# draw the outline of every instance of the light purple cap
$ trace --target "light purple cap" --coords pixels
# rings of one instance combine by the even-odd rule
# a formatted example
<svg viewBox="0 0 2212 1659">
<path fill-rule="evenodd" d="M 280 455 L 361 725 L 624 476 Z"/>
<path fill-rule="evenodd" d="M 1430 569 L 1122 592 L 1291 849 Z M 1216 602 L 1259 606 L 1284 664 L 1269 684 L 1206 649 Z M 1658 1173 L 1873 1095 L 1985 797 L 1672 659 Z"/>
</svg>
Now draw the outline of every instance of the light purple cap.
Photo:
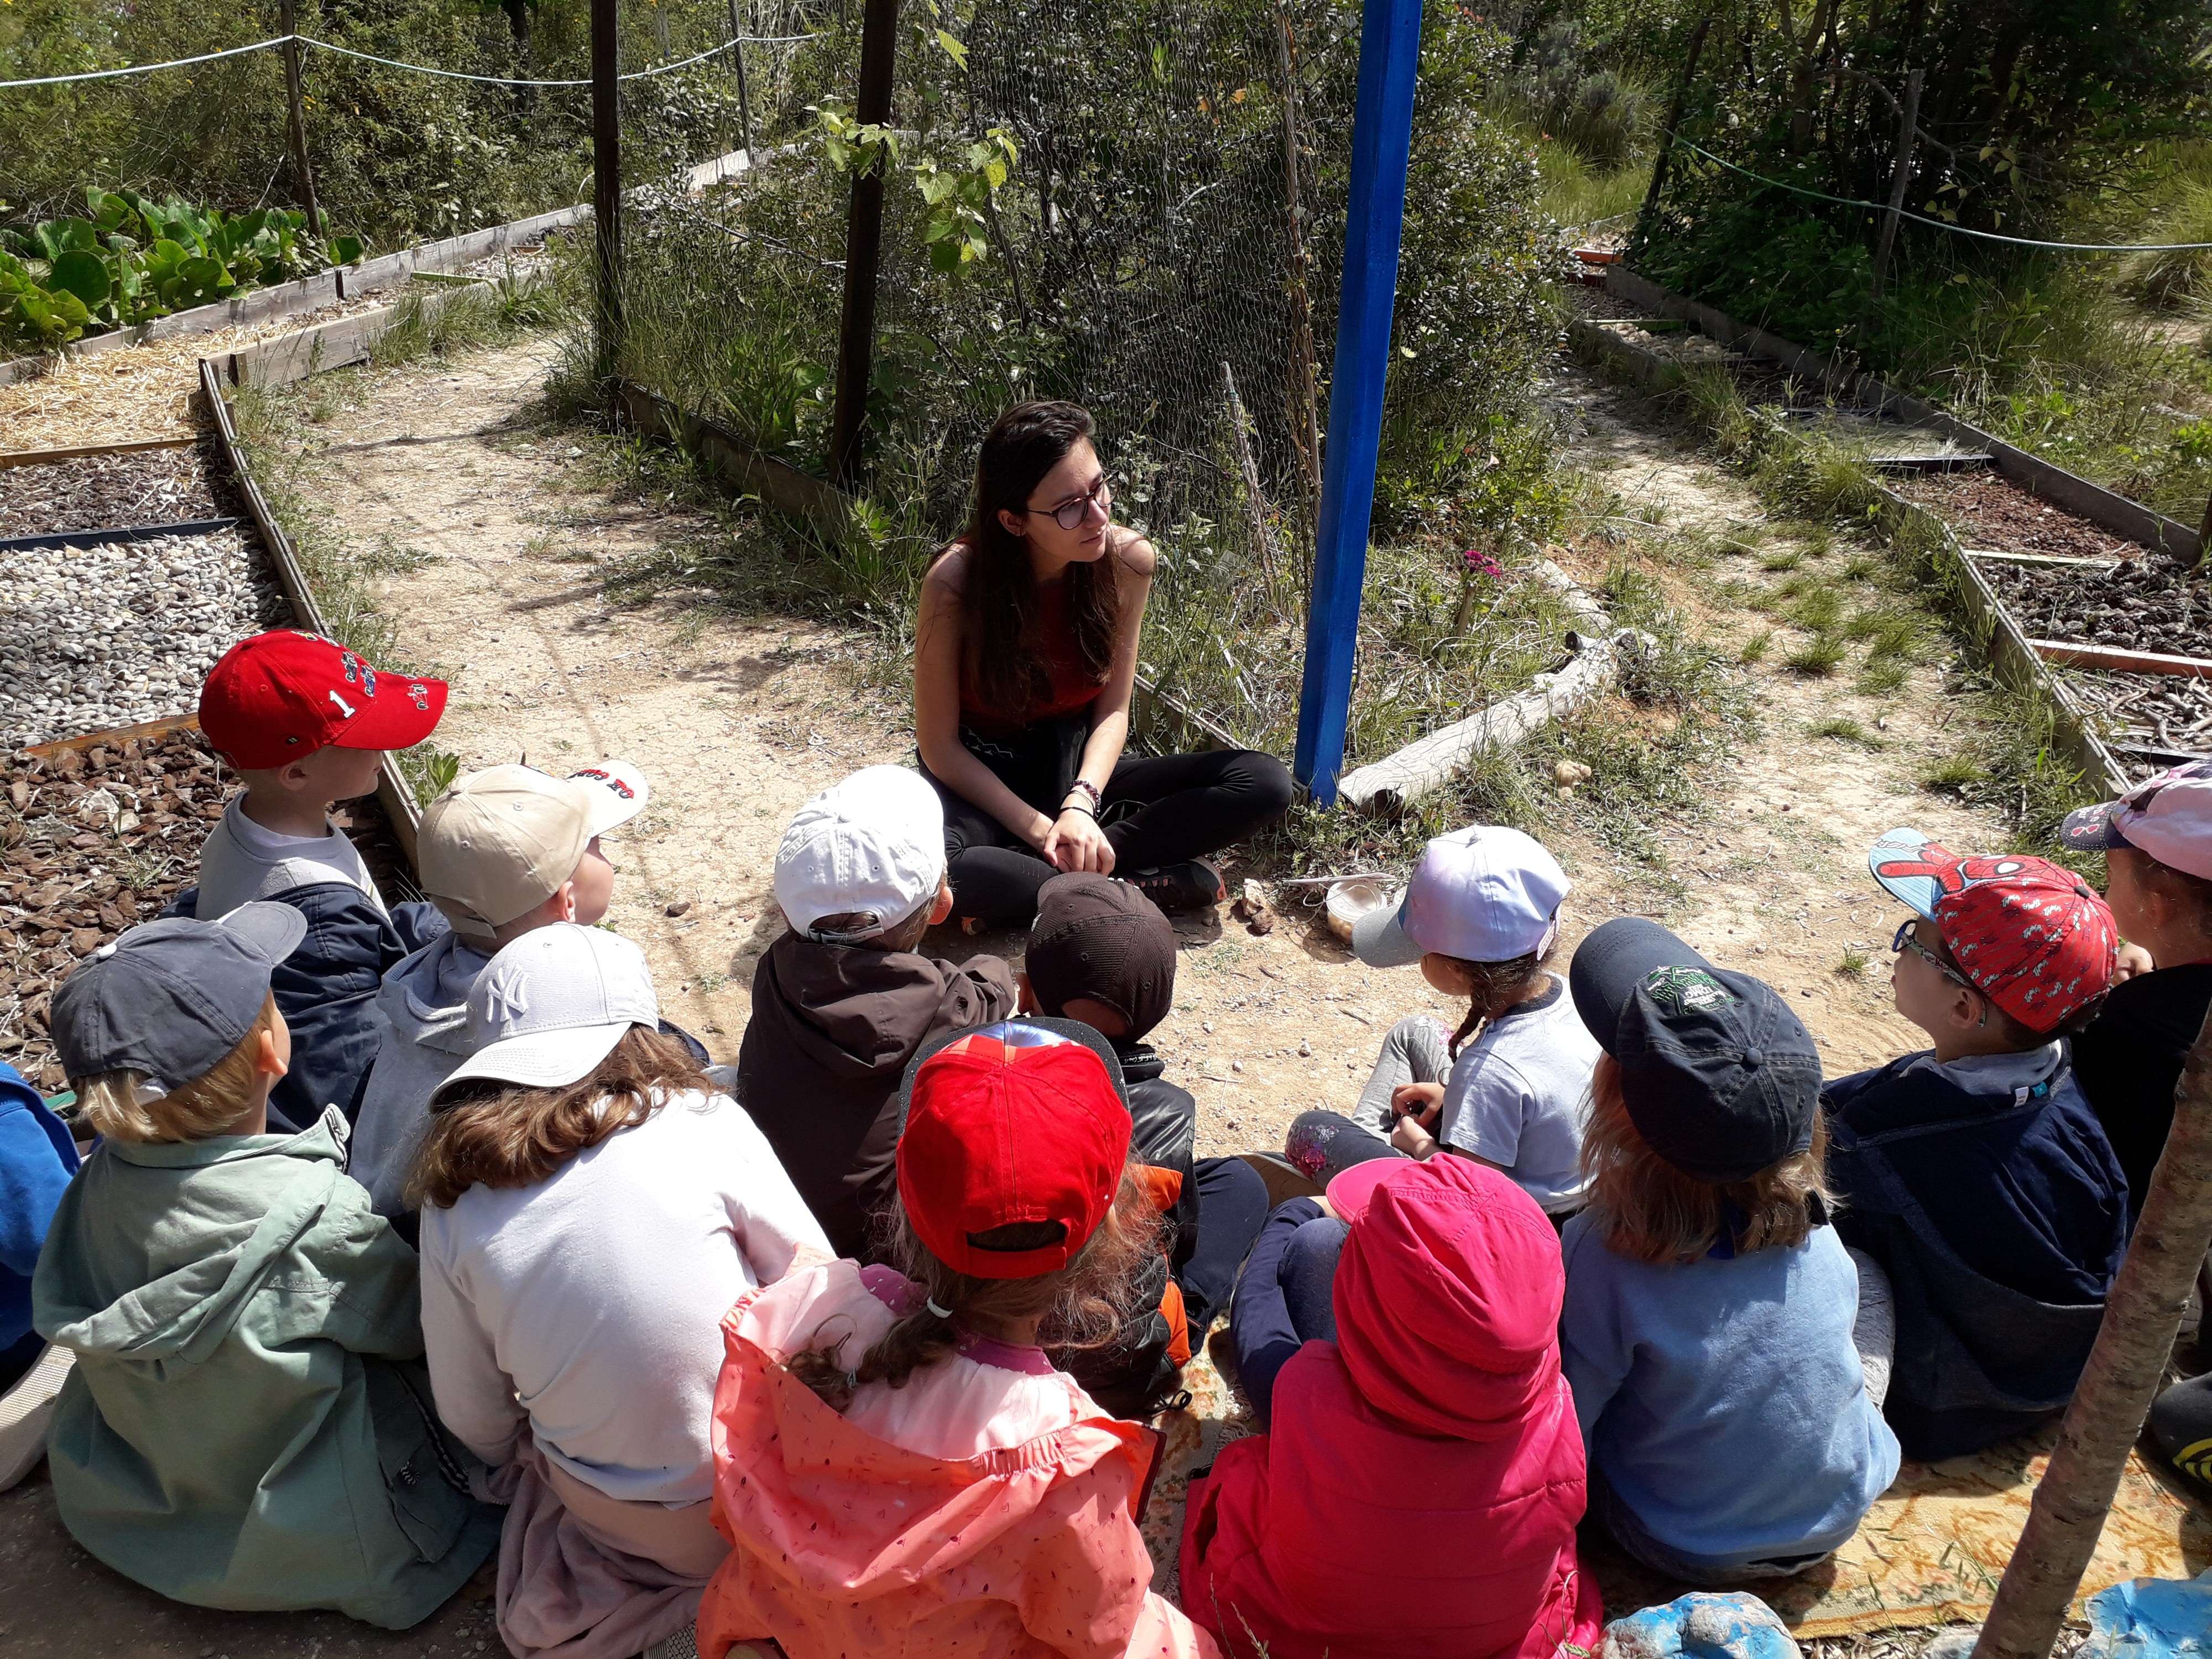
<svg viewBox="0 0 2212 1659">
<path fill-rule="evenodd" d="M 1508 827 L 1475 825 L 1430 841 L 1399 908 L 1371 911 L 1353 927 L 1352 945 L 1360 960 L 1379 967 L 1407 965 L 1432 952 L 1474 962 L 1503 962 L 1545 950 L 1558 935 L 1557 910 L 1572 885 L 1552 855 L 1529 836 Z"/>
<path fill-rule="evenodd" d="M 2152 777 L 2119 799 L 2079 810 L 2065 818 L 2061 840 L 2069 849 L 2088 851 L 2130 847 L 2172 868 L 2212 880 L 2212 762 L 2201 761 L 2174 768 Z"/>
</svg>

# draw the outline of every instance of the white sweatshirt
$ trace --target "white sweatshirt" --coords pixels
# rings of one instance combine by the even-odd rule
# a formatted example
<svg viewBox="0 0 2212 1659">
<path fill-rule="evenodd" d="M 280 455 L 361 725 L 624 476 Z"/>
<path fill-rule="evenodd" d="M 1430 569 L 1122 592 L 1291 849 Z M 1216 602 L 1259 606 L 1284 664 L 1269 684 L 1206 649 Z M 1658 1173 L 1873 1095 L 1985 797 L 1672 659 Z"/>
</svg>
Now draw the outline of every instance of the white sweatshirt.
<svg viewBox="0 0 2212 1659">
<path fill-rule="evenodd" d="M 448 1428 L 488 1463 L 503 1464 L 526 1419 L 540 1450 L 578 1479 L 617 1499 L 678 1505 L 708 1498 L 713 1486 L 708 1420 L 725 1346 L 718 1323 L 742 1292 L 783 1276 L 803 1244 L 830 1255 L 827 1240 L 751 1118 L 728 1097 L 690 1092 L 676 1097 L 642 1124 L 619 1132 L 530 1188 L 471 1188 L 449 1209 L 424 1206 L 421 1225 L 422 1323 L 437 1409 Z"/>
</svg>

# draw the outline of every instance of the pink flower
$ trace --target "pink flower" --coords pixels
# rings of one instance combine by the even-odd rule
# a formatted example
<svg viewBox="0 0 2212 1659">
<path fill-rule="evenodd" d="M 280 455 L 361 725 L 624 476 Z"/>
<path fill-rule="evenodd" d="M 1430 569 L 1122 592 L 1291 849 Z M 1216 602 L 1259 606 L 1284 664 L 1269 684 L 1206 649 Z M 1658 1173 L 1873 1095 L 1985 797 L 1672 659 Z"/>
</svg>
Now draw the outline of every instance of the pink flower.
<svg viewBox="0 0 2212 1659">
<path fill-rule="evenodd" d="M 1464 568 L 1469 574 L 1485 576 L 1493 579 L 1502 579 L 1503 569 L 1494 559 L 1477 548 L 1470 547 L 1462 551 L 1460 557 Z"/>
</svg>

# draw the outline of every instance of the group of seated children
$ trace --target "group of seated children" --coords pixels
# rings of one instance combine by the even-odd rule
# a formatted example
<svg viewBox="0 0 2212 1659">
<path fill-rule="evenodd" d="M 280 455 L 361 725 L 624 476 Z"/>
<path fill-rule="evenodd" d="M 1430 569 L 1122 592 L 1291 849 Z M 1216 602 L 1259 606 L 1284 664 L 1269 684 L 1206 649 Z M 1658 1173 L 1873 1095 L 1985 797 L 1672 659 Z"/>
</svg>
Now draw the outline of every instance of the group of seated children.
<svg viewBox="0 0 2212 1659">
<path fill-rule="evenodd" d="M 1479 826 L 1431 842 L 1399 905 L 1361 924 L 1356 952 L 1468 1001 L 1456 1033 L 1423 1016 L 1392 1027 L 1355 1112 L 1303 1114 L 1279 1155 L 1198 1158 L 1194 1104 L 1146 1041 L 1174 1004 L 1176 936 L 1138 889 L 1092 873 L 1046 882 L 1021 966 L 919 954 L 949 908 L 942 808 L 915 772 L 870 767 L 802 806 L 777 848 L 773 887 L 788 930 L 762 957 L 734 1068 L 664 1022 L 641 951 L 602 927 L 616 874 L 597 838 L 645 805 L 644 778 L 617 762 L 562 780 L 516 765 L 462 776 L 424 811 L 417 856 L 428 905 L 386 908 L 325 807 L 435 723 L 445 690 L 289 632 L 237 646 L 210 678 L 202 725 L 245 776 L 179 912 L 103 945 L 53 994 L 51 1030 L 97 1147 L 84 1159 L 42 1101 L 0 1076 L 0 1364 L 19 1375 L 50 1341 L 73 1358 L 48 1442 L 56 1502 L 70 1531 L 102 1561 L 179 1601 L 235 1609 L 331 1607 L 391 1628 L 416 1623 L 494 1559 L 498 1632 L 513 1654 L 562 1659 L 723 1654 L 1491 1656 L 1543 1659 L 1595 1647 L 1601 1602 L 1576 1538 L 1586 1511 L 1628 1555 L 1698 1586 L 1800 1573 L 1847 1541 L 1901 1461 L 1971 1451 L 2047 1419 L 2069 1397 L 2128 1237 L 2136 1177 L 2115 1143 L 2155 1159 L 2165 1124 L 2140 1079 L 2185 1049 L 2212 994 L 2212 768 L 2172 775 L 2068 827 L 2108 857 L 2119 919 L 2075 875 L 2033 857 L 1960 858 L 1905 830 L 1872 849 L 1874 878 L 1913 912 L 1896 934 L 1895 1003 L 1933 1047 L 1825 1086 L 1815 1044 L 1784 995 L 1638 916 L 1603 922 L 1553 972 L 1568 878 L 1528 836 Z M 1216 1353 L 1260 1425 L 1190 1482 L 1176 1607 L 1156 1594 L 1139 1520 L 1156 1470 L 1152 1417 L 1224 1310 Z M 2212 1447 L 2211 1379 L 2167 1412 L 2199 1459 Z"/>
</svg>

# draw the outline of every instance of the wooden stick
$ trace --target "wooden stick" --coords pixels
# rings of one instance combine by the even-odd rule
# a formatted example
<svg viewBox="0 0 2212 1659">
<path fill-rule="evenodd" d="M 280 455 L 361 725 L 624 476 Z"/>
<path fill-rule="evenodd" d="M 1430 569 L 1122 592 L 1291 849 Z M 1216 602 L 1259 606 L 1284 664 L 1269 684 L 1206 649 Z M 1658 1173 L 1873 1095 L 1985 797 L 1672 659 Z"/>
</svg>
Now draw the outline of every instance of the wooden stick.
<svg viewBox="0 0 2212 1659">
<path fill-rule="evenodd" d="M 1670 156 L 1674 133 L 1680 125 L 1687 94 L 1695 75 L 1698 60 L 1712 21 L 1710 15 L 1699 21 L 1690 41 L 1683 71 L 1676 87 L 1644 202 L 1639 218 L 1648 217 L 1656 208 L 1662 189 Z"/>
<path fill-rule="evenodd" d="M 1975 1659 L 2046 1659 L 2096 1547 L 2127 1462 L 2172 1347 L 2191 1290 L 2212 1237 L 2212 1017 L 2208 1017 L 2196 1039 L 2176 1091 L 2174 1118 L 2087 1366 L 2061 1425 L 2059 1437 L 1973 1652 Z"/>
<path fill-rule="evenodd" d="M 69 459 L 190 447 L 202 441 L 197 434 L 181 436 L 0 453 L 0 470 L 50 464 Z"/>
<path fill-rule="evenodd" d="M 1297 71 L 1288 0 L 1278 0 L 1278 58 L 1282 85 L 1286 207 L 1286 266 L 1291 321 L 1291 368 L 1287 388 L 1290 420 L 1300 483 L 1299 531 L 1306 557 L 1314 544 L 1322 461 L 1317 404 L 1317 374 L 1300 198 L 1301 161 L 1298 138 Z M 1310 576 L 1301 568 L 1302 586 L 1310 586 Z"/>
<path fill-rule="evenodd" d="M 2045 660 L 2112 672 L 2169 674 L 2184 678 L 2212 678 L 2212 659 L 2195 658 L 2035 639 L 2027 641 L 2031 648 Z"/>
<path fill-rule="evenodd" d="M 844 282 L 834 396 L 830 461 L 832 480 L 842 489 L 852 489 L 859 477 L 866 401 L 871 380 L 885 177 L 890 163 L 887 154 L 851 180 Z M 856 117 L 862 125 L 886 125 L 890 118 L 900 0 L 865 0 Z"/>
<path fill-rule="evenodd" d="M 596 326 L 594 332 L 595 374 L 603 387 L 610 387 L 620 369 L 623 327 L 621 235 L 621 189 L 617 0 L 590 0 L 590 35 L 593 156 Z"/>
<path fill-rule="evenodd" d="M 295 36 L 295 0 L 280 0 L 280 28 L 284 38 L 282 56 L 288 103 L 288 137 L 310 235 L 319 246 L 323 240 L 323 228 L 307 151 L 298 41 Z"/>
<path fill-rule="evenodd" d="M 1893 167 L 1889 201 L 1876 247 L 1870 294 L 1871 300 L 1880 301 L 1885 291 L 1887 269 L 1899 221 L 1899 217 L 1911 176 L 1912 158 L 1916 146 L 1917 115 L 1925 75 L 1924 69 L 1914 69 L 1909 72 L 1906 90 L 1900 115 L 1900 132 L 1898 151 Z"/>
</svg>

